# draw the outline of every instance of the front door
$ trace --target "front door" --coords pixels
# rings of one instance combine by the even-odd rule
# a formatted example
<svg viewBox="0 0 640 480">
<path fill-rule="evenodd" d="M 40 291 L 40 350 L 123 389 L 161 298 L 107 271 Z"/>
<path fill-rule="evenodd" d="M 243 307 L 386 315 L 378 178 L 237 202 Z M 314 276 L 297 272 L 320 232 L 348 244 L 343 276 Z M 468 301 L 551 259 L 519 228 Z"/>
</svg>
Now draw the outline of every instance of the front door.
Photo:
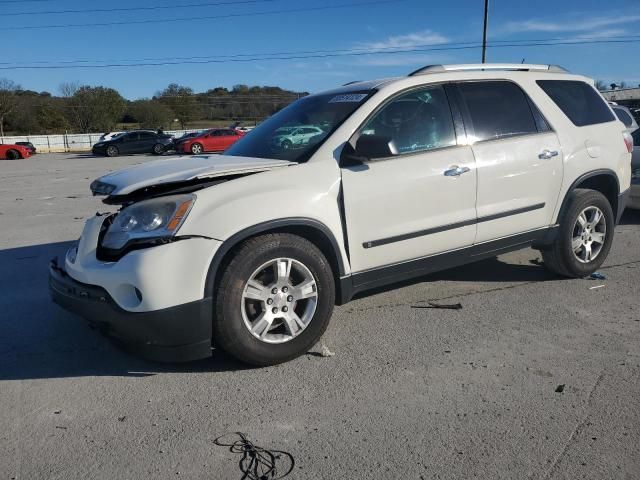
<svg viewBox="0 0 640 480">
<path fill-rule="evenodd" d="M 372 159 L 363 165 L 342 168 L 342 177 L 347 231 L 352 269 L 354 273 L 454 250 L 472 245 L 476 235 L 476 171 L 472 147 L 458 144 L 447 97 L 441 85 L 416 89 L 393 98 L 376 113 L 360 130 L 360 135 L 377 135 L 393 138 L 398 154 L 389 157 Z"/>
</svg>

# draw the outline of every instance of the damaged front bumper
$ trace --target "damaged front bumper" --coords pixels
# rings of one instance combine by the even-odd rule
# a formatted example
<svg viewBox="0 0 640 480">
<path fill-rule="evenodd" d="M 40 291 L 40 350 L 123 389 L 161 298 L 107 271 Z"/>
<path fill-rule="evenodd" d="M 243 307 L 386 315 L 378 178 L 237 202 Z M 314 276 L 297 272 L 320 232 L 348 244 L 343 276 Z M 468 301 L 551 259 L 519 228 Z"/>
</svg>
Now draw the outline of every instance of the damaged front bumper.
<svg viewBox="0 0 640 480">
<path fill-rule="evenodd" d="M 208 298 L 155 311 L 135 312 L 127 311 L 119 307 L 107 291 L 100 287 L 79 282 L 70 277 L 56 258 L 50 263 L 49 276 L 50 293 L 53 301 L 67 310 L 83 317 L 94 327 L 113 339 L 126 350 L 151 360 L 166 362 L 182 362 L 205 358 L 211 356 L 212 299 Z"/>
</svg>

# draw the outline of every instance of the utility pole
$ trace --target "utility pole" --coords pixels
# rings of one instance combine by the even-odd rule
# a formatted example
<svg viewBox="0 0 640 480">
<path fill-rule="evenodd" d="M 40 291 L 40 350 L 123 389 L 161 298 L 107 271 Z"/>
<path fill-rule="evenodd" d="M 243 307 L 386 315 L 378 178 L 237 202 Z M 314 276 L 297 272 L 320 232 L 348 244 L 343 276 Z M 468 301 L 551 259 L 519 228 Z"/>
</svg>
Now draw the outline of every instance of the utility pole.
<svg viewBox="0 0 640 480">
<path fill-rule="evenodd" d="M 486 52 L 487 38 L 488 18 L 489 0 L 484 0 L 484 21 L 483 32 L 482 55 L 482 64 L 486 63 Z"/>
</svg>

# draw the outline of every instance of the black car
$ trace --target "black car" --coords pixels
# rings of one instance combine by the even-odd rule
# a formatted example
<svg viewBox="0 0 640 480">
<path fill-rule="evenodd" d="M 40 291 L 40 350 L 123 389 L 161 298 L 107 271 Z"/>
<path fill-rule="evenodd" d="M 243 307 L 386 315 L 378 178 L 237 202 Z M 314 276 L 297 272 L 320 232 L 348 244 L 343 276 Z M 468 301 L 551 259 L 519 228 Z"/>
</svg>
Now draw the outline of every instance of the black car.
<svg viewBox="0 0 640 480">
<path fill-rule="evenodd" d="M 166 150 L 170 149 L 172 144 L 172 136 L 162 133 L 158 133 L 151 131 L 142 130 L 126 132 L 107 141 L 100 141 L 93 146 L 92 151 L 95 155 L 102 155 L 110 157 L 118 156 L 120 154 L 151 153 L 159 155 Z"/>
<path fill-rule="evenodd" d="M 36 153 L 36 147 L 30 142 L 15 142 L 16 145 L 20 145 L 24 146 L 30 150 L 32 155 Z"/>
</svg>

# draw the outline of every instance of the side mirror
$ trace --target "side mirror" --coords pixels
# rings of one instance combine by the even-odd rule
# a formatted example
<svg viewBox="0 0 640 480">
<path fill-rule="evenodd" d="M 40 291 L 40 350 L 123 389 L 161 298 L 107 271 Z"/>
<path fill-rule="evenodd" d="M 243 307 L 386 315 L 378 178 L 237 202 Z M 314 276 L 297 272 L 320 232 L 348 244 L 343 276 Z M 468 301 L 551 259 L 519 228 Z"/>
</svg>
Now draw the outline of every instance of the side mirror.
<svg viewBox="0 0 640 480">
<path fill-rule="evenodd" d="M 356 155 L 367 159 L 384 158 L 393 156 L 398 154 L 397 148 L 392 138 L 375 134 L 373 135 L 360 135 L 357 141 L 355 149 Z"/>
</svg>

